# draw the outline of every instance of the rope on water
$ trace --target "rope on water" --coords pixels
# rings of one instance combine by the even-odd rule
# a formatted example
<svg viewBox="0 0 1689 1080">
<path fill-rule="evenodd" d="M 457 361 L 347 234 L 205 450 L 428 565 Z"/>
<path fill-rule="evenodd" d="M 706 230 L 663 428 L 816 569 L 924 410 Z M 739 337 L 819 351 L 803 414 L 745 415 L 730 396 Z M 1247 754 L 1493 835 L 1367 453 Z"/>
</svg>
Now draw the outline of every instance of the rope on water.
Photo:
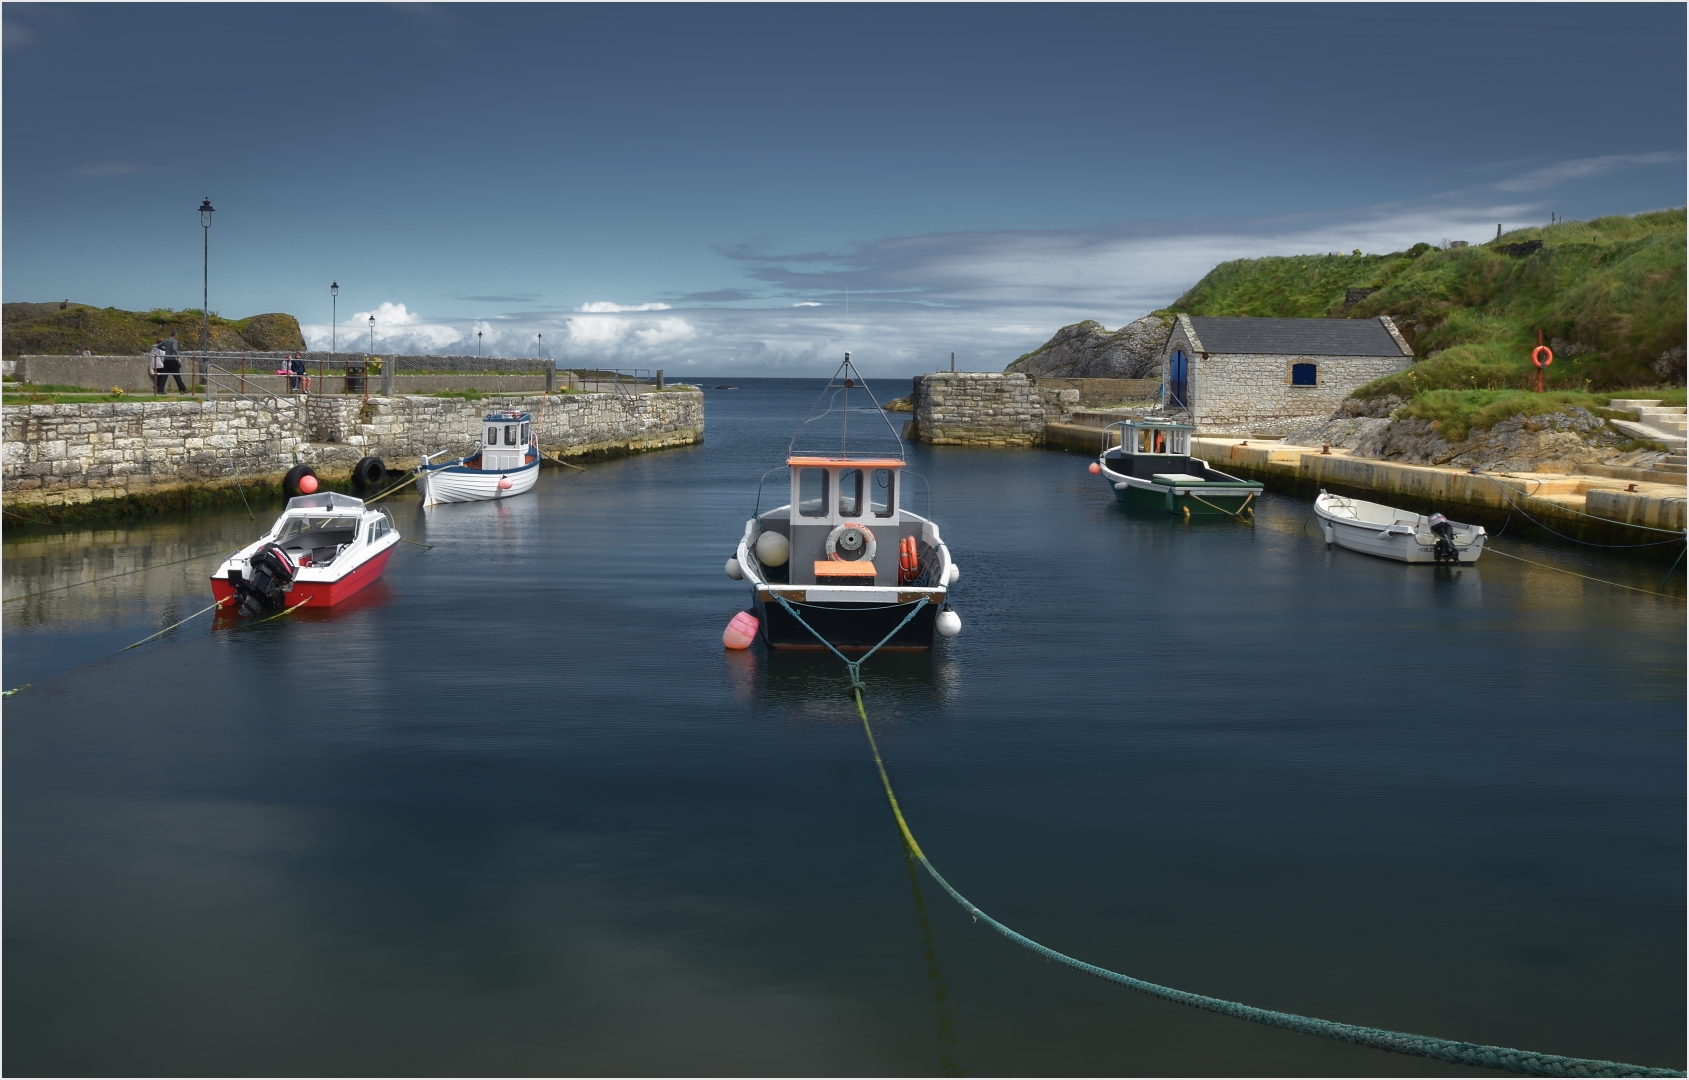
<svg viewBox="0 0 1689 1080">
<path fill-rule="evenodd" d="M 850 662 L 776 594 L 783 607 L 850 668 L 854 700 L 896 824 L 908 849 L 934 879 L 971 916 L 1022 947 L 1097 978 L 1171 1002 L 1263 1025 L 1399 1054 L 1523 1074 L 1578 1077 L 1684 1076 L 1684 1072 L 1595 1059 L 1585 1059 L 1454 1040 L 1341 1023 L 1272 1010 L 1166 987 L 1081 961 L 1034 941 L 989 916 L 951 886 L 926 857 L 901 811 L 865 711 L 858 668 L 879 648 L 879 644 L 859 661 Z"/>
<path fill-rule="evenodd" d="M 1570 575 L 1575 577 L 1641 593 L 1675 599 L 1671 594 L 1649 590 L 1576 573 L 1572 571 L 1527 559 L 1501 551 L 1492 547 L 1485 547 L 1484 551 L 1531 565 Z M 1675 571 L 1676 562 L 1672 566 Z"/>
<path fill-rule="evenodd" d="M 169 626 L 118 651 L 128 651 L 146 643 L 206 613 L 221 607 L 225 600 L 219 600 L 213 604 Z"/>
</svg>

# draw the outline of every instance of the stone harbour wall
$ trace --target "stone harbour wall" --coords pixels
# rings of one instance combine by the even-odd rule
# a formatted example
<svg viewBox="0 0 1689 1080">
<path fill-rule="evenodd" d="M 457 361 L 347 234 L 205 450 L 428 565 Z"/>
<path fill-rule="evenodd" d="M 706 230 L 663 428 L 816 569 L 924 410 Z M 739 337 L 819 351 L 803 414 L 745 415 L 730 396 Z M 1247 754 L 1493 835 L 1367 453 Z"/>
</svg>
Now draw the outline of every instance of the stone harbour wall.
<svg viewBox="0 0 1689 1080">
<path fill-rule="evenodd" d="M 1018 373 L 944 373 L 916 376 L 912 397 L 913 417 L 905 427 L 905 438 L 936 445 L 1019 447 L 1042 445 L 1046 423 L 1063 418 L 1080 402 L 1078 389 L 1043 391 L 1026 375 Z"/>
<path fill-rule="evenodd" d="M 477 401 L 412 396 L 387 398 L 317 397 L 295 399 L 272 411 L 247 401 L 174 401 L 5 406 L 0 451 L 0 478 L 6 508 L 60 507 L 193 489 L 274 484 L 295 464 L 310 464 L 329 477 L 347 474 L 359 458 L 374 453 L 390 468 L 407 469 L 435 450 L 457 457 L 477 444 L 480 422 L 484 415 L 506 407 L 528 411 L 540 422 L 539 437 L 544 451 L 562 457 L 609 456 L 701 442 L 704 428 L 703 394 L 688 389 L 635 395 L 581 394 L 488 398 Z"/>
</svg>

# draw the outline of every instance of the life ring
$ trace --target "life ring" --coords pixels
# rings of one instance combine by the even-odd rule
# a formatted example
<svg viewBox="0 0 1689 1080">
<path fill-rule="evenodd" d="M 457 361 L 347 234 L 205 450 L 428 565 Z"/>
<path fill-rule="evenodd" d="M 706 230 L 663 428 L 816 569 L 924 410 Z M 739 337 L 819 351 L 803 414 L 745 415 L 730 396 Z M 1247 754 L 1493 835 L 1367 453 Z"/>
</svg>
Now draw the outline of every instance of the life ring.
<svg viewBox="0 0 1689 1080">
<path fill-rule="evenodd" d="M 899 561 L 900 581 L 905 584 L 913 582 L 919 576 L 919 554 L 916 538 L 912 535 L 904 537 L 900 544 Z"/>
<path fill-rule="evenodd" d="M 871 530 L 859 523 L 847 522 L 834 528 L 829 534 L 825 543 L 825 553 L 829 561 L 873 561 L 877 548 L 876 540 Z M 841 547 L 845 554 L 840 554 Z"/>
<path fill-rule="evenodd" d="M 1533 350 L 1531 357 L 1533 364 L 1540 369 L 1551 365 L 1553 361 L 1553 354 L 1551 349 L 1544 345 L 1539 345 Z"/>
</svg>

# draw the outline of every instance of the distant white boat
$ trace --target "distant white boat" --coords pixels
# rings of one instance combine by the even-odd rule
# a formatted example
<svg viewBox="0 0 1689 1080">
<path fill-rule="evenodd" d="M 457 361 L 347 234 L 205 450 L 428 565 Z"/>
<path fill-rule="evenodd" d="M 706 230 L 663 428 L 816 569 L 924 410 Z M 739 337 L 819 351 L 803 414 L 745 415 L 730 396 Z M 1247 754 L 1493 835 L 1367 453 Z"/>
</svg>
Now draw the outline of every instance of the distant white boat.
<svg viewBox="0 0 1689 1080">
<path fill-rule="evenodd" d="M 425 508 L 440 504 L 502 499 L 527 492 L 534 486 L 539 472 L 540 453 L 534 441 L 532 419 L 529 413 L 506 410 L 485 417 L 482 425 L 483 445 L 478 453 L 449 462 L 435 464 L 426 459 L 420 467 L 419 484 Z"/>
<path fill-rule="evenodd" d="M 1450 521 L 1443 514 L 1420 515 L 1372 502 L 1333 495 L 1322 491 L 1315 501 L 1314 510 L 1321 524 L 1326 544 L 1408 563 L 1443 563 L 1463 565 L 1477 562 L 1488 536 L 1483 527 Z"/>
</svg>

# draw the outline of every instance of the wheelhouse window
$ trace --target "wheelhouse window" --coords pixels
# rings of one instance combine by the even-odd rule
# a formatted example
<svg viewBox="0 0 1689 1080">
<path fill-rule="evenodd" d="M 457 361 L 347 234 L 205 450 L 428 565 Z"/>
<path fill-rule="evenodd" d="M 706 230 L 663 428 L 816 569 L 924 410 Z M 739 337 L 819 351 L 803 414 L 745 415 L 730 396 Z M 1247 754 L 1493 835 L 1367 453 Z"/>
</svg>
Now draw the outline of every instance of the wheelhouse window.
<svg viewBox="0 0 1689 1080">
<path fill-rule="evenodd" d="M 504 426 L 504 444 L 507 446 L 517 446 L 517 430 L 518 426 L 514 424 L 510 424 Z"/>
<path fill-rule="evenodd" d="M 838 476 L 839 514 L 849 517 L 861 515 L 863 500 L 862 496 L 863 478 L 863 470 L 841 470 Z"/>
<path fill-rule="evenodd" d="M 1151 453 L 1153 445 L 1153 436 L 1151 430 L 1147 429 L 1142 429 L 1137 432 L 1137 452 L 1142 453 Z"/>
<path fill-rule="evenodd" d="M 489 427 L 487 430 L 486 445 L 495 446 L 498 444 L 498 427 Z"/>
<path fill-rule="evenodd" d="M 521 445 L 528 445 L 531 440 L 530 434 L 531 430 L 531 423 L 523 423 L 521 426 Z"/>
<path fill-rule="evenodd" d="M 873 471 L 870 492 L 871 509 L 874 516 L 884 518 L 892 517 L 895 513 L 895 474 L 893 469 L 878 469 Z"/>
<path fill-rule="evenodd" d="M 799 475 L 799 513 L 804 516 L 813 517 L 825 517 L 828 513 L 828 470 L 824 468 L 803 468 Z"/>
<path fill-rule="evenodd" d="M 1292 365 L 1291 372 L 1291 380 L 1293 386 L 1317 386 L 1317 368 L 1315 364 L 1309 363 L 1297 363 Z"/>
</svg>

